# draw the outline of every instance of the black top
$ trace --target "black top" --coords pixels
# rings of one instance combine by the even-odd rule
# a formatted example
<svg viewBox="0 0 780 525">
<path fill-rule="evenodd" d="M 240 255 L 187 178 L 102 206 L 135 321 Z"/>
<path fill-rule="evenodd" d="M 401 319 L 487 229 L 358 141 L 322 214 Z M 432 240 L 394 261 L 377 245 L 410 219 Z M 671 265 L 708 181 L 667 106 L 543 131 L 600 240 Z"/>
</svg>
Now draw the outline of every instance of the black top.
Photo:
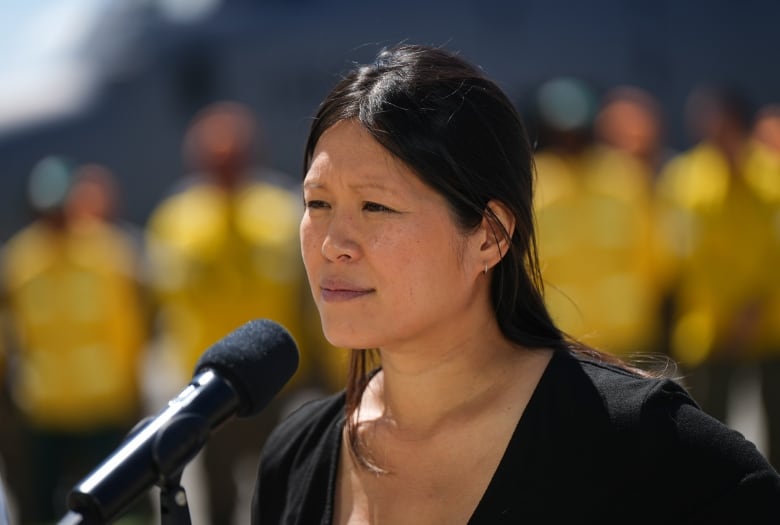
<svg viewBox="0 0 780 525">
<path fill-rule="evenodd" d="M 669 380 L 642 378 L 618 368 L 563 352 L 555 352 L 521 418 L 500 463 L 469 524 L 562 523 L 780 523 L 780 478 L 751 442 L 701 411 L 683 388 Z M 327 525 L 331 523 L 344 417 L 344 393 L 305 404 L 277 427 L 264 447 L 252 508 L 252 524 Z"/>
</svg>

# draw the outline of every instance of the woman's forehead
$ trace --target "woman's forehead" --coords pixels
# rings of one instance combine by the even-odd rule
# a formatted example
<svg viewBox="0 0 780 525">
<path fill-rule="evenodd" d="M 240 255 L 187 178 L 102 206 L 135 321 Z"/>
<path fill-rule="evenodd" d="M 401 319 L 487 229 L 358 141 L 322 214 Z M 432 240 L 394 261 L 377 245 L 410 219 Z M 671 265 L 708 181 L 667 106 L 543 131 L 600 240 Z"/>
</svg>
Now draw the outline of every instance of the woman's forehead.
<svg viewBox="0 0 780 525">
<path fill-rule="evenodd" d="M 421 184 L 419 178 L 413 170 L 390 152 L 356 121 L 341 121 L 325 131 L 317 142 L 308 171 L 304 180 L 304 187 L 322 186 L 335 176 L 348 176 L 356 179 L 350 184 L 364 188 L 387 189 L 396 189 L 400 186 Z"/>
</svg>

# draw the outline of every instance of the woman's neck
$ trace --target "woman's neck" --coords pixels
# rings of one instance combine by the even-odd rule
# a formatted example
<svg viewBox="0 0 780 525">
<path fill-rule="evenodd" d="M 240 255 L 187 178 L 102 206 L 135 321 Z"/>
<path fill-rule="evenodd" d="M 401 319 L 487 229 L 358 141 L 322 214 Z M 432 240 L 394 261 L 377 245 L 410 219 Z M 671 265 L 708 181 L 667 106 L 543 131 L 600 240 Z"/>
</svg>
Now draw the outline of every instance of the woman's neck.
<svg viewBox="0 0 780 525">
<path fill-rule="evenodd" d="M 452 424 L 477 415 L 486 408 L 502 403 L 508 392 L 525 383 L 534 387 L 550 356 L 550 352 L 527 350 L 505 339 L 496 328 L 489 337 L 482 334 L 476 338 L 462 340 L 455 344 L 433 350 L 429 348 L 413 352 L 396 353 L 391 351 L 382 351 L 382 372 L 374 377 L 364 394 L 359 415 L 362 422 L 372 422 L 401 439 L 424 439 L 445 430 Z"/>
</svg>

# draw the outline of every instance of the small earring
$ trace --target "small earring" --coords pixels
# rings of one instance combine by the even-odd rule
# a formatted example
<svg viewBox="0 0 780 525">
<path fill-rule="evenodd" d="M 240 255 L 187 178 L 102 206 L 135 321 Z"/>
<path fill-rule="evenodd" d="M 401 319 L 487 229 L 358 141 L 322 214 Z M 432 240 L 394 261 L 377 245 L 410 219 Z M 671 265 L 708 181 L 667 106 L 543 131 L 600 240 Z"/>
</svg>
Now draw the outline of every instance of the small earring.
<svg viewBox="0 0 780 525">
<path fill-rule="evenodd" d="M 488 271 L 488 264 L 489 263 L 485 262 L 483 272 L 484 275 L 486 275 Z"/>
</svg>

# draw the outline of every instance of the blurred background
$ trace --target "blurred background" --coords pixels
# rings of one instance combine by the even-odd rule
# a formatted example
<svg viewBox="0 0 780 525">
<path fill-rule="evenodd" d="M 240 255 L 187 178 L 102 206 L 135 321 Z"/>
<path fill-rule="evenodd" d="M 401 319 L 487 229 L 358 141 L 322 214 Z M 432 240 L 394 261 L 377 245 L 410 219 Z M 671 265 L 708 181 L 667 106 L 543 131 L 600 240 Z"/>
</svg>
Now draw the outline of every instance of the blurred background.
<svg viewBox="0 0 780 525">
<path fill-rule="evenodd" d="M 246 523 L 259 444 L 280 416 L 303 400 L 342 387 L 343 358 L 324 342 L 306 287 L 296 245 L 302 150 L 312 115 L 327 92 L 352 65 L 372 60 L 381 47 L 403 42 L 441 46 L 462 54 L 500 84 L 526 118 L 537 152 L 539 237 L 545 276 L 554 285 L 547 299 L 557 321 L 569 332 L 601 348 L 626 356 L 634 352 L 671 356 L 681 367 L 668 373 L 683 378 L 707 411 L 739 430 L 780 465 L 780 415 L 780 411 L 780 114 L 780 48 L 777 37 L 780 3 L 775 0 L 512 0 L 384 1 L 344 0 L 3 0 L 0 18 L 0 243 L 3 247 L 0 360 L 0 472 L 10 495 L 12 523 L 48 523 L 63 512 L 66 491 L 109 452 L 142 414 L 154 413 L 189 380 L 193 362 L 209 343 L 247 319 L 269 317 L 292 329 L 304 354 L 302 371 L 255 427 L 231 425 L 212 439 L 212 458 L 200 456 L 186 472 L 194 523 Z M 154 498 L 134 510 L 135 523 L 157 522 Z"/>
<path fill-rule="evenodd" d="M 0 27 L 0 136 L 0 239 L 5 239 L 25 221 L 25 182 L 34 163 L 44 155 L 59 154 L 110 165 L 121 182 L 125 217 L 142 224 L 156 202 L 182 172 L 180 142 L 187 122 L 207 101 L 228 98 L 245 102 L 260 115 L 269 163 L 285 172 L 300 175 L 300 154 L 309 119 L 321 98 L 351 62 L 369 60 L 380 46 L 403 41 L 443 45 L 478 63 L 518 101 L 542 81 L 558 75 L 575 75 L 591 81 L 598 90 L 626 82 L 646 88 L 662 102 L 670 144 L 680 149 L 688 143 L 682 120 L 683 101 L 693 86 L 703 82 L 727 82 L 743 89 L 755 105 L 780 99 L 780 49 L 775 36 L 780 4 L 771 0 L 705 0 L 675 1 L 479 0 L 365 2 L 361 1 L 271 0 L 4 0 Z"/>
</svg>

